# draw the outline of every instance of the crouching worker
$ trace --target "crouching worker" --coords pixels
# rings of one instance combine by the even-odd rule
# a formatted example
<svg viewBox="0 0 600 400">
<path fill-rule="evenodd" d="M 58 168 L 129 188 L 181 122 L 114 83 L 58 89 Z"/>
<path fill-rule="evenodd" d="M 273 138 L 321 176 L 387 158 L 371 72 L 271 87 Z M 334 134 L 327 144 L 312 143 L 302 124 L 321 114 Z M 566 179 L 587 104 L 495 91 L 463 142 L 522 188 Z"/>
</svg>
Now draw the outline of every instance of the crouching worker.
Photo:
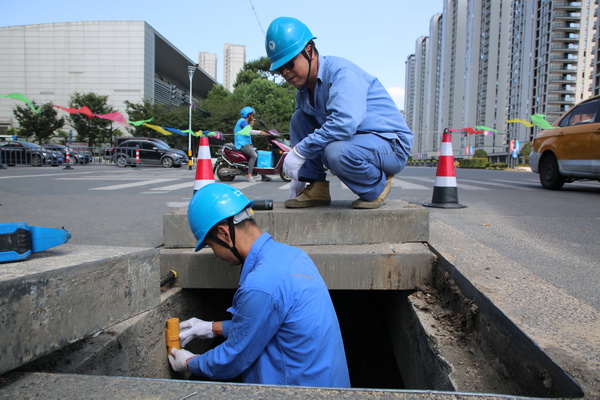
<svg viewBox="0 0 600 400">
<path fill-rule="evenodd" d="M 190 201 L 188 212 L 190 227 L 198 241 L 196 251 L 208 245 L 217 257 L 234 265 L 242 264 L 239 285 L 229 309 L 233 319 L 226 321 L 205 321 L 195 318 L 180 323 L 180 339 L 183 347 L 194 338 L 208 339 L 220 334 L 226 338 L 223 343 L 203 354 L 197 355 L 183 349 L 173 349 L 169 361 L 176 372 L 188 371 L 201 377 L 224 380 L 240 376 L 244 383 L 330 387 L 350 387 L 347 365 L 339 324 L 327 287 L 314 264 L 307 254 L 300 249 L 274 241 L 272 237 L 259 228 L 253 218 L 252 203 L 236 188 L 220 183 L 211 183 L 201 188 Z"/>
</svg>

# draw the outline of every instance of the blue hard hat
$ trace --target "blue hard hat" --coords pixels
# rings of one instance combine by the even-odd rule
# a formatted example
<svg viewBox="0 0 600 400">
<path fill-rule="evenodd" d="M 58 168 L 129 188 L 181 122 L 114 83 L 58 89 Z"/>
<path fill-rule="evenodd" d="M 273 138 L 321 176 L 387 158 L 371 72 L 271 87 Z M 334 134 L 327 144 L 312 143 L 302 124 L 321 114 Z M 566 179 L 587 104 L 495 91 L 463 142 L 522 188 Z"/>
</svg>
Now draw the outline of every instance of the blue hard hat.
<svg viewBox="0 0 600 400">
<path fill-rule="evenodd" d="M 310 41 L 316 38 L 310 31 L 306 25 L 297 19 L 289 17 L 279 17 L 272 22 L 269 27 L 266 36 L 265 45 L 267 54 L 271 62 L 270 70 L 273 71 L 281 67 L 291 60 L 303 50 Z"/>
<path fill-rule="evenodd" d="M 240 191 L 234 187 L 221 183 L 209 183 L 198 190 L 193 196 L 188 207 L 188 219 L 191 230 L 198 242 L 195 251 L 198 251 L 207 245 L 204 242 L 209 231 L 218 223 L 230 217 L 234 217 L 245 209 L 253 206 L 253 201 L 251 201 Z"/>
<path fill-rule="evenodd" d="M 255 110 L 251 107 L 244 107 L 240 112 L 242 118 L 246 118 L 249 114 L 254 114 L 255 112 Z"/>
</svg>

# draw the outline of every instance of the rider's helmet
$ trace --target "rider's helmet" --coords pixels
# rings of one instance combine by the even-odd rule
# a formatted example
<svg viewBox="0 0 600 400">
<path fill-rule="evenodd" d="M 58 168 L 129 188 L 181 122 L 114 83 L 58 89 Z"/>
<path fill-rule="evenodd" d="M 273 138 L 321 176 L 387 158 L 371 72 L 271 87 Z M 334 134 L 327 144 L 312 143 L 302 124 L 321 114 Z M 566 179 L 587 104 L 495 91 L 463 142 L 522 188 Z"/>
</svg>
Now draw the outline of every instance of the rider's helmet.
<svg viewBox="0 0 600 400">
<path fill-rule="evenodd" d="M 198 190 L 193 196 L 188 207 L 188 218 L 190 227 L 197 241 L 197 245 L 194 251 L 198 251 L 207 245 L 204 242 L 209 231 L 220 222 L 229 218 L 233 218 L 233 223 L 236 224 L 253 216 L 252 208 L 253 204 L 244 194 L 234 187 L 221 183 L 209 183 Z"/>
<path fill-rule="evenodd" d="M 289 17 L 279 17 L 272 22 L 269 27 L 266 35 L 265 44 L 267 54 L 271 62 L 270 70 L 273 71 L 281 67 L 291 60 L 303 50 L 310 41 L 316 38 L 310 31 L 306 25 L 297 19 Z"/>
<path fill-rule="evenodd" d="M 255 110 L 251 107 L 244 107 L 240 112 L 242 118 L 246 118 L 249 114 L 254 114 L 255 112 Z"/>
</svg>

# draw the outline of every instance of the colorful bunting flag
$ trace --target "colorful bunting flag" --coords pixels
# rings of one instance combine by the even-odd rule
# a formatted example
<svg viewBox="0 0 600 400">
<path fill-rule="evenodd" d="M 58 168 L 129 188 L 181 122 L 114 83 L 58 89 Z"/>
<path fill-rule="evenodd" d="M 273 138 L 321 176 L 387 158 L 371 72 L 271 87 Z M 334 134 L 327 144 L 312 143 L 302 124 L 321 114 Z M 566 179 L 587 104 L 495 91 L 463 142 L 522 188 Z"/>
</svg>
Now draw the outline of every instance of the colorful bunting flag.
<svg viewBox="0 0 600 400">
<path fill-rule="evenodd" d="M 39 113 L 39 109 L 38 108 L 37 110 L 32 101 L 27 98 L 27 97 L 20 93 L 10 93 L 6 95 L 0 95 L 0 97 L 4 97 L 22 101 L 24 102 L 31 108 L 33 112 L 37 114 Z"/>
<path fill-rule="evenodd" d="M 534 124 L 542 129 L 554 129 L 557 127 L 553 127 L 549 122 L 545 120 L 545 115 L 541 114 L 535 114 L 530 116 L 530 118 L 533 123 Z"/>
<path fill-rule="evenodd" d="M 166 130 L 159 126 L 145 123 L 142 125 L 145 126 L 156 131 L 165 135 L 171 135 L 172 133 Z"/>
<path fill-rule="evenodd" d="M 82 107 L 77 109 L 78 108 L 68 108 L 56 105 L 52 105 L 52 107 L 58 108 L 72 114 L 81 114 L 85 115 L 90 121 L 93 118 L 94 114 L 89 107 L 85 106 Z"/>
<path fill-rule="evenodd" d="M 113 112 L 111 113 L 105 114 L 99 115 L 101 114 L 94 114 L 94 116 L 102 119 L 106 119 L 121 123 L 125 125 L 127 125 L 127 121 L 126 119 L 121 113 L 117 112 Z"/>
<path fill-rule="evenodd" d="M 174 128 L 162 127 L 164 129 L 177 134 L 184 136 L 188 136 L 188 134 L 178 129 Z"/>
<path fill-rule="evenodd" d="M 126 121 L 130 124 L 138 127 L 144 124 L 145 123 L 153 121 L 153 118 L 151 118 L 147 120 L 137 121 Z"/>
<path fill-rule="evenodd" d="M 510 123 L 520 123 L 524 125 L 529 128 L 533 127 L 535 125 L 531 123 L 531 122 L 520 119 L 511 119 L 513 120 L 508 120 L 505 122 Z"/>
<path fill-rule="evenodd" d="M 490 132 L 497 133 L 497 130 L 492 128 L 490 128 L 483 126 L 476 126 L 475 129 L 480 130 L 484 132 L 485 135 L 487 133 L 485 132 Z"/>
</svg>

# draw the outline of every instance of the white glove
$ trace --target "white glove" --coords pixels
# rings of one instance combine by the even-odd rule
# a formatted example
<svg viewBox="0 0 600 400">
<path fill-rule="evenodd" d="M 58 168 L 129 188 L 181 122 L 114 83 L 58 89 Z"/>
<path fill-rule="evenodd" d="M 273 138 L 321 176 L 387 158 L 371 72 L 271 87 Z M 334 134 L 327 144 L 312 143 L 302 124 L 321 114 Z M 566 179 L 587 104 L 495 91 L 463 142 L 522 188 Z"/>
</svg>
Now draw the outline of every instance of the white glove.
<svg viewBox="0 0 600 400">
<path fill-rule="evenodd" d="M 215 337 L 212 328 L 212 321 L 204 321 L 200 319 L 196 318 L 192 318 L 187 320 L 180 323 L 180 335 L 181 346 L 183 347 L 193 339 L 196 338 L 207 339 L 211 339 Z"/>
<path fill-rule="evenodd" d="M 283 169 L 285 174 L 290 177 L 294 180 L 298 181 L 298 173 L 300 169 L 304 163 L 306 158 L 301 155 L 295 147 L 289 152 L 288 152 L 286 157 L 284 161 Z"/>
<path fill-rule="evenodd" d="M 195 357 L 196 355 L 184 349 L 179 349 L 173 348 L 171 351 L 172 355 L 168 355 L 169 361 L 174 371 L 179 372 L 184 372 L 189 371 L 187 364 L 189 359 Z"/>
<path fill-rule="evenodd" d="M 306 185 L 306 183 L 295 180 L 292 180 L 290 184 L 290 199 L 295 199 L 304 188 Z"/>
</svg>

